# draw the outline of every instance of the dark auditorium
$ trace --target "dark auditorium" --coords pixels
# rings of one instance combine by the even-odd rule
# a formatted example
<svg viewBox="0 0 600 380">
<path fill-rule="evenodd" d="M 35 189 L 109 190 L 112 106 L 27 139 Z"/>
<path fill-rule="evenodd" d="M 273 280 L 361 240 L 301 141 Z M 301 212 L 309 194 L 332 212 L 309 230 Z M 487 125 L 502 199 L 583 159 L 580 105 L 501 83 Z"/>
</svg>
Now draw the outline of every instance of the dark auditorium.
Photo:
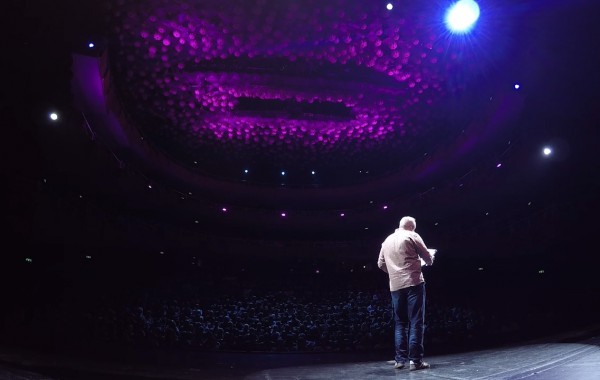
<svg viewBox="0 0 600 380">
<path fill-rule="evenodd" d="M 0 379 L 45 380 L 299 380 L 460 379 L 597 380 L 600 369 L 600 254 L 598 247 L 600 205 L 600 2 L 593 0 L 198 0 L 107 0 L 9 1 L 6 6 L 3 92 L 5 184 L 4 251 L 0 255 Z"/>
</svg>

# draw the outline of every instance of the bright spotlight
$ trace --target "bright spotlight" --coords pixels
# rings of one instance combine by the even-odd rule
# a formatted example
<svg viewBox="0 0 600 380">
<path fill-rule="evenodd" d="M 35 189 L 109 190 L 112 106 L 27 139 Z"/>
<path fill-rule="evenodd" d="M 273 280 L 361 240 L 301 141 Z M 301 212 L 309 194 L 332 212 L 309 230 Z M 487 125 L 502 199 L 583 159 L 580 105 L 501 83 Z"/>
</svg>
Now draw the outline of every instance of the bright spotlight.
<svg viewBox="0 0 600 380">
<path fill-rule="evenodd" d="M 54 112 L 53 112 L 49 114 L 49 118 L 53 121 L 59 120 L 58 119 L 58 114 Z"/>
<path fill-rule="evenodd" d="M 543 154 L 546 156 L 548 156 L 552 153 L 552 149 L 548 147 L 545 147 L 543 150 Z"/>
<path fill-rule="evenodd" d="M 478 4 L 472 0 L 459 0 L 450 7 L 446 13 L 445 20 L 446 25 L 453 33 L 466 33 L 474 26 L 480 15 L 480 10 Z"/>
<path fill-rule="evenodd" d="M 386 6 L 387 10 L 391 10 L 393 9 L 393 5 L 392 3 L 388 3 Z"/>
<path fill-rule="evenodd" d="M 96 45 L 92 42 L 91 41 L 88 45 L 89 48 L 94 48 L 95 46 Z"/>
</svg>

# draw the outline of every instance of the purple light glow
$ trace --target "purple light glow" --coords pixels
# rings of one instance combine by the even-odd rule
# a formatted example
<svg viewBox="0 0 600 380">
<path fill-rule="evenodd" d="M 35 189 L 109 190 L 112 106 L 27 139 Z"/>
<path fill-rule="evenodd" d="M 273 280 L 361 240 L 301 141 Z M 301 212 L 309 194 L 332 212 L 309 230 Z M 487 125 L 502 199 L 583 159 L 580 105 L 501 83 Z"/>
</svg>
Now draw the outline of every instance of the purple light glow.
<svg viewBox="0 0 600 380">
<path fill-rule="evenodd" d="M 499 96 L 481 119 L 472 123 L 466 129 L 465 137 L 461 139 L 457 139 L 453 147 L 448 146 L 445 151 L 440 151 L 422 164 L 418 171 L 417 178 L 423 178 L 435 172 L 442 170 L 444 165 L 448 163 L 447 157 L 444 153 L 451 151 L 457 157 L 463 157 L 470 153 L 483 144 L 492 140 L 500 129 L 508 124 L 514 116 L 521 110 L 524 105 L 523 100 L 519 97 L 505 95 Z"/>
<path fill-rule="evenodd" d="M 107 117 L 103 121 L 120 147 L 129 145 L 128 137 L 122 129 L 115 114 L 106 110 L 110 108 L 106 101 L 102 79 L 100 73 L 102 72 L 100 62 L 97 58 L 80 55 L 73 55 L 73 79 L 71 83 L 71 87 L 76 99 L 76 105 L 80 108 L 89 108 L 91 114 L 86 115 L 86 117 L 101 115 Z"/>
<path fill-rule="evenodd" d="M 386 148 L 395 151 L 410 150 L 412 141 L 439 127 L 423 121 L 429 109 L 439 103 L 446 93 L 461 90 L 460 85 L 449 83 L 444 75 L 447 71 L 475 64 L 465 56 L 460 63 L 455 55 L 434 44 L 439 36 L 425 23 L 420 22 L 423 15 L 383 23 L 378 2 L 360 3 L 338 0 L 333 4 L 312 0 L 301 6 L 295 2 L 206 1 L 196 4 L 150 0 L 142 3 L 122 1 L 114 12 L 113 28 L 117 43 L 109 52 L 116 62 L 112 69 L 128 88 L 122 94 L 124 103 L 150 105 L 132 116 L 146 128 L 161 128 L 191 150 L 198 151 L 213 148 L 227 158 L 247 158 L 249 149 L 259 150 L 269 157 L 293 160 L 301 153 L 326 157 L 344 151 L 346 158 Z M 146 119 L 161 120 L 157 123 L 143 123 Z"/>
</svg>

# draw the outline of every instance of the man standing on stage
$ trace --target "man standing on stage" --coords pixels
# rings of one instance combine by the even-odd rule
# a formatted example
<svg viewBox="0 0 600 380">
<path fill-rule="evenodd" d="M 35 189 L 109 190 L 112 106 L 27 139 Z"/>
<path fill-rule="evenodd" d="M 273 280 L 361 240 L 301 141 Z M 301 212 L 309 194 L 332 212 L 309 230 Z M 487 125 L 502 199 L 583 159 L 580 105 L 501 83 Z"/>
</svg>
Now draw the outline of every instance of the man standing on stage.
<svg viewBox="0 0 600 380">
<path fill-rule="evenodd" d="M 393 310 L 395 326 L 395 359 L 394 368 L 399 369 L 404 368 L 406 362 L 410 359 L 410 370 L 416 370 L 430 368 L 429 364 L 423 361 L 424 353 L 423 341 L 426 291 L 424 278 L 421 268 L 422 264 L 432 266 L 436 250 L 427 248 L 419 234 L 415 232 L 416 222 L 413 217 L 405 216 L 400 220 L 399 227 L 382 244 L 378 260 L 378 267 L 388 274 Z"/>
</svg>

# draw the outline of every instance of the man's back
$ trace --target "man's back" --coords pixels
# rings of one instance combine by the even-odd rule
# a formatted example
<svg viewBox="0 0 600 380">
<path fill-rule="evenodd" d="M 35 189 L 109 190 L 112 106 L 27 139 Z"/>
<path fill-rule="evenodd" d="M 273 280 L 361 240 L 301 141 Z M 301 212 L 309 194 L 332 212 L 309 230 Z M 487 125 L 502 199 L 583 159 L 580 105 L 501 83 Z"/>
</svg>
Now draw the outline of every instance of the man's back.
<svg viewBox="0 0 600 380">
<path fill-rule="evenodd" d="M 415 232 L 399 228 L 385 240 L 382 244 L 378 265 L 382 269 L 388 273 L 390 282 L 390 290 L 397 290 L 403 288 L 420 284 L 424 281 L 421 269 L 421 262 L 419 257 L 423 258 L 427 264 L 432 264 L 432 259 L 421 237 Z"/>
</svg>

